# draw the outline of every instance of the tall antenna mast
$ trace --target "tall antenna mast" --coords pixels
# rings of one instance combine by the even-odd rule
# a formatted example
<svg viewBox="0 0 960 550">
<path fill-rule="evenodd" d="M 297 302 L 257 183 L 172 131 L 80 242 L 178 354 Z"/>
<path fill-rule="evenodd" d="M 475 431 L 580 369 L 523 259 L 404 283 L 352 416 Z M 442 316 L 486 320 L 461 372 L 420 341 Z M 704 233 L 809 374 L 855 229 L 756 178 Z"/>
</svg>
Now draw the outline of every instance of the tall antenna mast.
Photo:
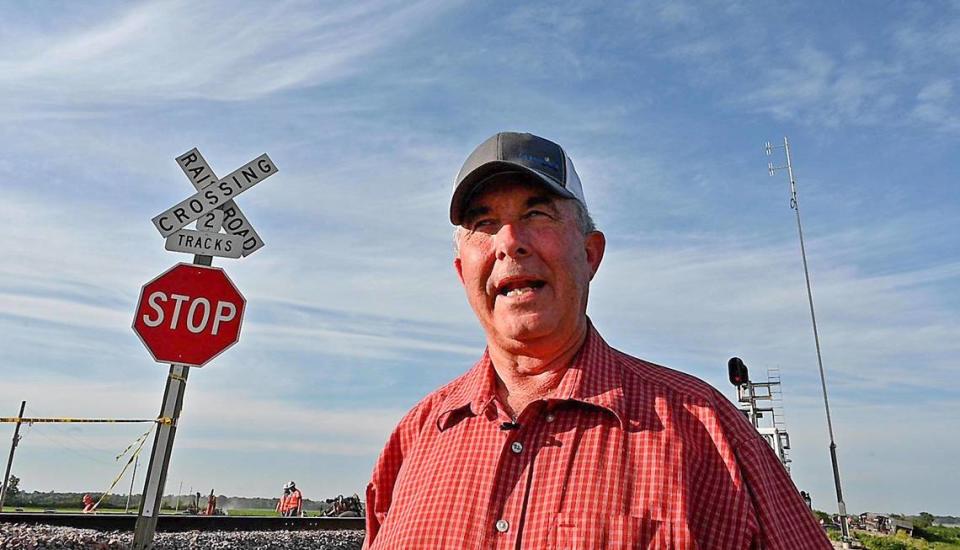
<svg viewBox="0 0 960 550">
<path fill-rule="evenodd" d="M 829 447 L 837 496 L 841 527 L 844 540 L 849 540 L 849 530 L 846 509 L 843 498 L 837 456 L 835 439 L 833 430 L 822 358 L 807 261 L 805 251 L 796 183 L 793 172 L 788 138 L 784 136 L 783 147 L 786 157 L 786 166 L 775 166 L 772 162 L 768 162 L 768 174 L 773 177 L 777 171 L 785 168 L 788 173 L 791 193 L 790 206 L 795 211 L 808 298 L 815 343 L 830 442 Z M 774 146 L 768 141 L 765 145 L 766 156 L 772 155 L 773 150 L 782 147 Z"/>
</svg>

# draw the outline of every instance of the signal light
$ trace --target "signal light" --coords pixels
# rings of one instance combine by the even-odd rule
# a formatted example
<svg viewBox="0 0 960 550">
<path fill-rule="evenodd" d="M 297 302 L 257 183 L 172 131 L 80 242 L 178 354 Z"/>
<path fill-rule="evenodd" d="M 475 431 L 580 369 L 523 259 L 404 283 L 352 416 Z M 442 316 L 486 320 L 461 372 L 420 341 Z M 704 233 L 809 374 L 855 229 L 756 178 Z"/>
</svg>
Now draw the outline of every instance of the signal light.
<svg viewBox="0 0 960 550">
<path fill-rule="evenodd" d="M 731 357 L 728 362 L 728 373 L 731 384 L 738 386 L 746 384 L 749 382 L 748 368 L 739 357 Z"/>
</svg>

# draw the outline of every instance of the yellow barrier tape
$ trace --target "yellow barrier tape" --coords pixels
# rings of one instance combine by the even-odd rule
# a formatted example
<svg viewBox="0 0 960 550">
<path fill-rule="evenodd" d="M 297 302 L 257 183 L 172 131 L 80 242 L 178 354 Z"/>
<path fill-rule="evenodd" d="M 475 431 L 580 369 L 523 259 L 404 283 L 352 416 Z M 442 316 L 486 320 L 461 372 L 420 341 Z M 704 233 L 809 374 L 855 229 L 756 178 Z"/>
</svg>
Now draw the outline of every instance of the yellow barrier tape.
<svg viewBox="0 0 960 550">
<path fill-rule="evenodd" d="M 25 423 L 29 424 L 38 423 L 160 423 L 169 424 L 172 419 L 165 417 L 154 419 L 116 419 L 94 418 L 47 418 L 25 417 L 0 417 L 0 423 Z"/>
<path fill-rule="evenodd" d="M 140 453 L 147 438 L 154 428 L 152 425 L 151 428 L 140 436 L 114 459 L 118 461 L 132 448 L 136 445 L 136 449 L 131 455 L 127 462 L 105 492 L 104 491 L 93 508 L 95 511 L 102 502 L 105 497 L 109 494 L 124 475 L 128 468 L 136 459 Z"/>
<path fill-rule="evenodd" d="M 185 383 L 187 378 L 183 376 L 178 374 L 174 373 L 171 372 L 168 377 L 171 379 L 180 381 Z"/>
</svg>

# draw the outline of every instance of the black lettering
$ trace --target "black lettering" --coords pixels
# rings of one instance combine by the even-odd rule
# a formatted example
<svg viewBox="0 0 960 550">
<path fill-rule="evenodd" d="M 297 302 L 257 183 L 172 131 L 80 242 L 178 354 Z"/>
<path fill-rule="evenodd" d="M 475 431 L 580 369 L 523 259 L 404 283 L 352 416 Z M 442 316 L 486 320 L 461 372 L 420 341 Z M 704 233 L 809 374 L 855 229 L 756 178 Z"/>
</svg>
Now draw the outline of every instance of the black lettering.
<svg viewBox="0 0 960 550">
<path fill-rule="evenodd" d="M 272 165 L 266 159 L 262 159 L 258 162 L 258 166 L 262 172 L 267 174 L 273 171 Z"/>
<path fill-rule="evenodd" d="M 219 238 L 214 241 L 214 250 L 218 251 L 222 250 L 221 249 L 222 240 Z"/>
<path fill-rule="evenodd" d="M 196 153 L 191 152 L 178 159 L 185 167 L 198 160 Z"/>
<path fill-rule="evenodd" d="M 211 239 L 210 237 L 206 237 L 203 241 L 203 248 L 208 250 L 211 246 Z"/>
<path fill-rule="evenodd" d="M 181 233 L 178 234 L 179 240 L 179 245 L 182 246 L 183 246 L 183 242 L 184 240 L 185 234 Z"/>
<path fill-rule="evenodd" d="M 217 195 L 213 189 L 209 189 L 204 192 L 204 196 L 207 200 L 208 204 L 212 206 L 218 204 L 220 199 Z"/>
<path fill-rule="evenodd" d="M 173 228 L 173 226 L 168 227 L 164 225 L 167 220 L 166 216 L 162 217 L 158 220 L 158 224 L 162 230 L 167 231 L 171 231 Z"/>
<path fill-rule="evenodd" d="M 179 223 L 185 222 L 188 218 L 183 208 L 176 208 L 173 212 Z"/>
<path fill-rule="evenodd" d="M 243 190 L 243 186 L 239 181 L 236 176 L 231 176 L 231 178 L 239 190 Z"/>
<path fill-rule="evenodd" d="M 244 170 L 241 171 L 241 174 L 246 178 L 246 182 L 249 183 L 260 178 L 259 177 L 254 169 L 250 169 L 250 171 Z"/>
<path fill-rule="evenodd" d="M 243 242 L 243 249 L 245 250 L 249 250 L 253 248 L 257 243 L 257 241 L 254 237 L 250 237 Z"/>
<path fill-rule="evenodd" d="M 232 232 L 243 226 L 243 221 L 238 218 L 232 218 L 226 225 L 227 229 Z"/>
<path fill-rule="evenodd" d="M 188 204 L 190 208 L 194 213 L 199 214 L 203 211 L 203 205 L 200 200 L 196 199 L 191 199 Z"/>
<path fill-rule="evenodd" d="M 229 253 L 232 249 L 232 241 L 228 240 L 227 239 L 224 243 L 224 250 Z"/>
<path fill-rule="evenodd" d="M 218 185 L 219 189 L 223 192 L 224 196 L 227 197 L 231 196 L 235 191 L 230 187 L 229 182 L 223 180 Z"/>
<path fill-rule="evenodd" d="M 188 247 L 192 247 L 194 246 L 193 242 L 194 238 L 192 235 L 187 235 L 186 238 L 186 246 Z"/>
<path fill-rule="evenodd" d="M 188 171 L 192 174 L 191 179 L 195 180 L 196 181 L 198 176 L 204 171 L 204 167 L 200 166 L 200 167 L 193 168 L 189 168 Z"/>
<path fill-rule="evenodd" d="M 250 233 L 250 229 L 249 227 L 245 227 L 241 230 L 233 233 L 233 234 L 238 236 L 245 237 Z"/>
<path fill-rule="evenodd" d="M 237 215 L 237 211 L 232 205 L 228 208 L 224 208 L 223 210 L 225 219 L 233 218 L 233 217 Z"/>
</svg>

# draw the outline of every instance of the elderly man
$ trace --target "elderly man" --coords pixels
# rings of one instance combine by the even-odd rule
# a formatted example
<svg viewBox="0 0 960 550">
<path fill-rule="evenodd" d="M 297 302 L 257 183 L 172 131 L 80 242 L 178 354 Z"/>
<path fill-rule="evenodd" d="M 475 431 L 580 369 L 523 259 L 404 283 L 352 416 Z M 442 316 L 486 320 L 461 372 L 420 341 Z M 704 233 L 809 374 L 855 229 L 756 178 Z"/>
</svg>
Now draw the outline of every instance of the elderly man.
<svg viewBox="0 0 960 550">
<path fill-rule="evenodd" d="M 470 156 L 456 178 L 449 219 L 457 226 L 455 268 L 470 304 L 486 334 L 487 348 L 480 360 L 465 374 L 424 398 L 400 421 L 376 464 L 367 492 L 367 549 L 579 548 L 828 549 L 832 547 L 771 449 L 739 412 L 717 391 L 696 378 L 627 355 L 607 345 L 586 315 L 589 286 L 602 261 L 606 237 L 593 226 L 574 164 L 559 145 L 531 134 L 500 133 L 483 142 Z"/>
</svg>

